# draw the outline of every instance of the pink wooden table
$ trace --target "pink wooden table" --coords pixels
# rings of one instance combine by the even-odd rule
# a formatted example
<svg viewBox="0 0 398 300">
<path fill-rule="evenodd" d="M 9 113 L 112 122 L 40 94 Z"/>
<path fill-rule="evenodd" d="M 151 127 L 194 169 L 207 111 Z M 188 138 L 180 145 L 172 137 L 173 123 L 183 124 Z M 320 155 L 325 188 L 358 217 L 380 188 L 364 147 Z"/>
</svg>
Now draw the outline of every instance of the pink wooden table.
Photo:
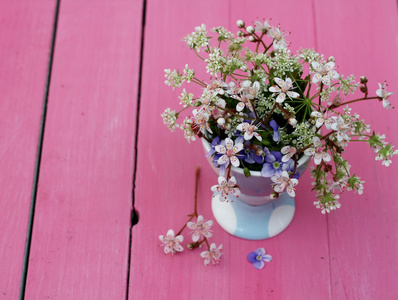
<svg viewBox="0 0 398 300">
<path fill-rule="evenodd" d="M 310 191 L 311 181 L 307 173 L 300 182 L 295 218 L 287 230 L 274 238 L 262 241 L 246 241 L 230 236 L 215 224 L 213 241 L 223 245 L 224 254 L 218 267 L 204 266 L 198 250 L 173 256 L 164 256 L 158 237 L 171 228 L 178 230 L 192 211 L 195 165 L 202 168 L 198 191 L 199 212 L 209 219 L 213 219 L 210 207 L 211 187 L 217 179 L 208 166 L 199 143 L 187 144 L 180 133 L 170 134 L 159 116 L 166 107 L 177 108 L 177 92 L 163 85 L 165 68 L 181 68 L 187 63 L 193 66 L 198 62 L 180 39 L 203 22 L 210 28 L 221 25 L 235 31 L 236 19 L 250 20 L 272 17 L 272 22 L 291 32 L 292 50 L 311 46 L 328 57 L 333 54 L 342 74 L 367 75 L 374 93 L 378 83 L 388 79 L 389 90 L 398 92 L 398 29 L 397 4 L 395 0 L 335 1 L 243 1 L 125 0 L 105 1 L 55 0 L 35 1 L 0 1 L 0 227 L 0 299 L 157 299 L 398 299 L 397 179 L 398 161 L 387 168 L 375 161 L 371 150 L 363 151 L 352 145 L 346 153 L 356 171 L 366 182 L 364 195 L 344 193 L 341 209 L 327 216 L 321 214 L 312 204 L 315 198 Z M 389 141 L 398 146 L 397 109 L 385 112 L 376 100 L 357 110 L 377 132 L 385 132 Z M 246 261 L 247 254 L 263 246 L 274 258 L 261 272 Z M 139 211 L 139 223 L 133 227 L 133 208 Z M 398 107 L 396 94 L 389 99 Z"/>
</svg>

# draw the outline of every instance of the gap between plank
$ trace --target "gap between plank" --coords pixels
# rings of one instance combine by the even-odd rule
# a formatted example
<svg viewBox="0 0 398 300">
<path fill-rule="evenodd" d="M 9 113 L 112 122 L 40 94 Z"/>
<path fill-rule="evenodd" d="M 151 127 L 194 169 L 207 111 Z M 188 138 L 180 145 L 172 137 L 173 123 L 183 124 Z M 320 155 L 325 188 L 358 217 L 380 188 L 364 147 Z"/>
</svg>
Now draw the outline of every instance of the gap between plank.
<svg viewBox="0 0 398 300">
<path fill-rule="evenodd" d="M 22 270 L 19 298 L 21 300 L 25 298 L 25 293 L 29 262 L 31 244 L 35 211 L 36 200 L 37 194 L 41 160 L 43 145 L 45 126 L 47 111 L 47 106 L 50 86 L 54 52 L 56 37 L 60 4 L 61 0 L 57 0 L 54 17 L 53 28 L 48 64 L 46 83 L 42 112 L 39 136 L 37 150 L 36 162 L 35 165 L 30 208 L 25 247 Z"/>
<path fill-rule="evenodd" d="M 142 7 L 141 41 L 140 48 L 140 53 L 139 60 L 140 58 L 139 69 L 138 91 L 137 96 L 137 106 L 136 123 L 135 134 L 134 157 L 133 179 L 132 194 L 132 201 L 131 220 L 129 233 L 128 256 L 127 274 L 126 285 L 126 300 L 130 299 L 129 298 L 130 270 L 131 262 L 132 231 L 133 226 L 135 226 L 139 221 L 139 215 L 135 208 L 135 194 L 137 174 L 138 146 L 138 141 L 139 129 L 141 98 L 142 80 L 143 68 L 144 46 L 145 35 L 146 13 L 147 1 L 143 0 Z"/>
</svg>

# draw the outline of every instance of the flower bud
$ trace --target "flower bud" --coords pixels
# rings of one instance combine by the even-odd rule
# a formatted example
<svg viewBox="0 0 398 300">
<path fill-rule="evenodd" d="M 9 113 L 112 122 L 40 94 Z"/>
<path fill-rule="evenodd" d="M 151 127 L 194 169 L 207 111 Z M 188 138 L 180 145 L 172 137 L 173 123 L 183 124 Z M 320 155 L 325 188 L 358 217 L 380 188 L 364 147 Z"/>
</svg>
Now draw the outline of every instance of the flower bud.
<svg viewBox="0 0 398 300">
<path fill-rule="evenodd" d="M 253 34 L 255 31 L 253 26 L 248 26 L 246 29 L 246 30 L 248 33 Z"/>
<path fill-rule="evenodd" d="M 250 42 L 254 42 L 255 40 L 256 39 L 252 36 L 251 36 L 248 38 Z"/>
<path fill-rule="evenodd" d="M 224 118 L 220 118 L 217 120 L 217 124 L 221 126 L 224 126 L 226 122 Z"/>
<path fill-rule="evenodd" d="M 367 83 L 368 81 L 367 77 L 365 76 L 361 76 L 360 79 L 360 83 L 363 84 Z"/>
<path fill-rule="evenodd" d="M 242 20 L 238 20 L 236 23 L 238 27 L 238 28 L 242 28 L 246 25 L 245 24 Z"/>
<path fill-rule="evenodd" d="M 242 37 L 245 36 L 245 33 L 241 31 L 238 31 L 237 34 L 238 37 Z"/>
<path fill-rule="evenodd" d="M 335 58 L 332 56 L 330 56 L 327 61 L 328 62 L 335 62 Z"/>
<path fill-rule="evenodd" d="M 294 118 L 289 118 L 288 122 L 291 126 L 295 127 L 297 124 L 297 120 Z"/>
<path fill-rule="evenodd" d="M 364 93 L 368 92 L 367 91 L 367 88 L 364 86 L 360 86 L 360 91 Z"/>
<path fill-rule="evenodd" d="M 340 95 L 336 95 L 333 100 L 333 105 L 337 107 L 341 104 L 342 100 L 341 101 Z"/>
<path fill-rule="evenodd" d="M 280 195 L 276 192 L 274 192 L 270 194 L 270 198 L 273 199 L 277 199 L 279 196 Z"/>
</svg>

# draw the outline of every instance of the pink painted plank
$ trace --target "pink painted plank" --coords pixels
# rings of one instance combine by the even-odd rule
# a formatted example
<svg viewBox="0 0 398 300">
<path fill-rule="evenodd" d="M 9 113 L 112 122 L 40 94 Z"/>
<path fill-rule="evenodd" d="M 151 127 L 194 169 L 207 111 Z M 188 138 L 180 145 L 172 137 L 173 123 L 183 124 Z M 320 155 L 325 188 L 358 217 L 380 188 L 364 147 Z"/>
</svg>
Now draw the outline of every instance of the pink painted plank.
<svg viewBox="0 0 398 300">
<path fill-rule="evenodd" d="M 33 184 L 42 110 L 45 96 L 45 89 L 55 7 L 55 1 L 43 1 L 36 3 L 25 1 L 1 1 L 0 6 L 0 68 L 1 72 L 0 83 L 1 99 L 0 120 L 0 187 L 1 191 L 0 204 L 0 271 L 0 299 L 17 299 L 19 293 L 21 277 Z"/>
<path fill-rule="evenodd" d="M 290 227 L 281 235 L 266 241 L 245 241 L 228 235 L 218 225 L 214 225 L 214 242 L 223 244 L 225 253 L 221 265 L 205 267 L 200 256 L 200 249 L 191 253 L 186 251 L 173 257 L 164 255 L 162 249 L 157 247 L 159 234 L 165 234 L 170 227 L 177 232 L 187 219 L 186 215 L 193 211 L 194 176 L 195 166 L 199 165 L 203 168 L 199 188 L 199 211 L 208 219 L 213 219 L 210 207 L 211 192 L 210 187 L 216 183 L 216 177 L 205 160 L 200 143 L 187 144 L 179 131 L 172 134 L 163 125 L 159 115 L 168 106 L 177 109 L 179 91 L 172 92 L 170 88 L 163 85 L 163 68 L 181 68 L 187 63 L 196 70 L 202 66 L 180 39 L 203 22 L 209 29 L 222 24 L 236 31 L 235 23 L 238 18 L 249 22 L 257 18 L 272 17 L 274 24 L 281 23 L 282 27 L 292 32 L 293 49 L 315 46 L 312 1 L 280 1 L 276 2 L 242 1 L 219 2 L 209 1 L 194 2 L 180 1 L 150 1 L 148 5 L 142 92 L 144 101 L 141 107 L 142 117 L 139 131 L 136 197 L 136 207 L 140 213 L 140 221 L 133 229 L 131 272 L 129 299 L 168 299 L 172 296 L 182 299 L 308 299 L 308 295 L 313 295 L 313 299 L 330 299 L 328 242 L 326 219 L 313 207 L 314 195 L 308 191 L 310 187 L 309 173 L 302 179 L 298 199 L 296 216 Z M 258 271 L 246 261 L 247 254 L 262 246 L 274 257 L 274 261 L 266 266 L 266 270 Z M 292 11 L 302 16 L 300 22 L 292 18 Z M 158 31 L 161 27 L 168 28 L 159 36 Z M 157 132 L 156 139 L 147 132 Z M 162 49 L 161 56 L 157 50 Z"/>
<path fill-rule="evenodd" d="M 396 202 L 398 190 L 397 183 L 398 161 L 395 159 L 390 167 L 386 168 L 374 159 L 373 151 L 367 149 L 359 151 L 358 145 L 352 145 L 346 154 L 353 166 L 351 170 L 364 178 L 365 182 L 364 195 L 346 195 L 342 201 L 341 209 L 329 217 L 330 248 L 332 262 L 331 267 L 332 299 L 396 299 L 398 295 L 398 287 L 396 283 L 398 272 L 397 222 L 398 208 Z M 398 48 L 396 38 L 398 31 L 397 2 L 393 0 L 379 2 L 371 1 L 340 1 L 315 1 L 319 51 L 325 51 L 329 55 L 334 55 L 342 73 L 348 75 L 352 73 L 357 76 L 368 75 L 370 92 L 374 96 L 378 82 L 388 81 L 390 91 L 398 92 L 398 62 L 397 58 Z M 374 101 L 358 108 L 358 113 L 371 124 L 374 130 L 385 133 L 388 141 L 398 146 L 398 134 L 396 130 L 396 121 L 398 117 L 398 110 L 394 109 L 386 112 L 378 101 Z M 397 107 L 398 99 L 396 94 L 389 99 Z"/>
<path fill-rule="evenodd" d="M 137 103 L 141 29 L 142 1 L 96 1 L 63 0 L 61 4 L 51 84 L 35 217 L 26 291 L 27 299 L 123 299 L 126 294 L 129 247 L 130 213 L 132 205 L 132 180 L 134 165 L 134 138 L 137 113 Z"/>
</svg>

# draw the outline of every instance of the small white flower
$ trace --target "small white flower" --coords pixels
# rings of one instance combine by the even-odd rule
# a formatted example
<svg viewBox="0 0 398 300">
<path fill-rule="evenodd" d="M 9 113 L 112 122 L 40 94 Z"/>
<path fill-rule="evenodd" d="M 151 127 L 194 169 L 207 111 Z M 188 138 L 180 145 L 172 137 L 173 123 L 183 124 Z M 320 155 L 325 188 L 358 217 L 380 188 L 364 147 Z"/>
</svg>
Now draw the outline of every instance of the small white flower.
<svg viewBox="0 0 398 300">
<path fill-rule="evenodd" d="M 193 242 L 197 242 L 200 238 L 202 236 L 209 238 L 212 236 L 211 230 L 210 229 L 213 224 L 213 221 L 211 220 L 205 222 L 203 216 L 199 215 L 196 222 L 189 222 L 187 223 L 187 227 L 192 230 L 193 230 L 192 240 Z"/>
<path fill-rule="evenodd" d="M 174 131 L 175 128 L 180 126 L 176 123 L 178 116 L 178 115 L 175 110 L 171 110 L 170 108 L 166 108 L 164 112 L 161 115 L 164 124 L 172 131 Z"/>
<path fill-rule="evenodd" d="M 165 254 L 171 253 L 172 255 L 177 252 L 181 252 L 185 249 L 179 244 L 182 243 L 184 239 L 182 235 L 179 235 L 175 237 L 174 231 L 171 229 L 168 231 L 166 236 L 160 235 L 159 238 L 163 245 L 160 245 L 165 247 L 164 250 Z"/>
<path fill-rule="evenodd" d="M 244 132 L 244 139 L 247 140 L 251 140 L 253 136 L 257 138 L 257 140 L 262 141 L 262 137 L 255 131 L 259 129 L 258 128 L 257 126 L 256 126 L 246 122 L 242 123 L 237 126 L 237 130 Z"/>
<path fill-rule="evenodd" d="M 350 129 L 350 125 L 345 122 L 343 118 L 342 118 L 340 114 L 338 118 L 335 118 L 335 122 L 331 125 L 331 129 L 335 131 L 336 131 L 336 135 L 337 139 L 339 142 L 346 141 L 350 141 L 350 138 L 348 134 L 347 133 Z"/>
<path fill-rule="evenodd" d="M 286 146 L 281 149 L 281 153 L 284 155 L 281 160 L 283 161 L 281 162 L 288 162 L 297 151 L 295 147 Z"/>
<path fill-rule="evenodd" d="M 282 31 L 281 31 L 279 27 L 274 27 L 270 29 L 270 36 L 274 39 L 273 41 L 273 45 L 274 49 L 278 51 L 287 48 L 287 42 L 285 38 L 285 33 Z"/>
<path fill-rule="evenodd" d="M 331 117 L 328 117 L 328 113 L 326 111 L 323 115 L 322 113 L 317 111 L 313 111 L 311 114 L 311 116 L 316 118 L 316 124 L 315 124 L 317 128 L 321 127 L 322 125 L 326 125 L 325 126 L 328 130 L 331 129 L 332 125 L 332 124 L 336 122 L 335 118 Z"/>
<path fill-rule="evenodd" d="M 311 81 L 315 84 L 321 82 L 325 85 L 329 86 L 331 83 L 332 79 L 336 80 L 339 78 L 339 74 L 334 70 L 335 64 L 332 60 L 324 65 L 319 63 L 320 62 L 312 62 L 312 64 L 311 65 L 316 72 L 313 77 Z"/>
<path fill-rule="evenodd" d="M 275 101 L 279 103 L 283 103 L 286 98 L 286 95 L 291 98 L 298 98 L 299 94 L 289 90 L 293 89 L 293 86 L 292 81 L 290 78 L 286 78 L 286 80 L 285 81 L 279 78 L 276 77 L 274 78 L 275 82 L 279 85 L 274 85 L 269 88 L 269 91 L 274 93 L 278 93 L 279 94 L 277 97 Z"/>
<path fill-rule="evenodd" d="M 211 261 L 214 265 L 219 264 L 222 253 L 221 251 L 222 249 L 222 244 L 217 248 L 216 244 L 214 243 L 213 242 L 210 246 L 210 247 L 209 251 L 204 251 L 201 253 L 201 257 L 204 258 L 204 265 L 208 265 Z"/>
<path fill-rule="evenodd" d="M 275 175 L 271 177 L 271 179 L 275 184 L 273 185 L 274 191 L 278 193 L 282 193 L 285 189 L 290 197 L 295 197 L 295 189 L 294 187 L 298 184 L 298 180 L 294 178 L 290 178 L 287 172 L 288 171 L 283 171 L 280 176 Z"/>
<path fill-rule="evenodd" d="M 267 33 L 267 35 L 270 35 L 269 29 L 270 31 L 271 27 L 268 23 L 268 20 L 265 20 L 264 23 L 257 21 L 254 22 L 255 26 L 255 31 L 263 33 Z"/>
<path fill-rule="evenodd" d="M 230 194 L 231 195 L 235 197 L 239 197 L 240 193 L 240 189 L 236 186 L 236 180 L 234 176 L 233 176 L 227 181 L 225 177 L 219 175 L 218 180 L 219 185 L 215 185 L 211 187 L 211 191 L 215 194 L 213 194 L 213 199 L 223 202 L 229 199 Z"/>
<path fill-rule="evenodd" d="M 313 140 L 313 147 L 306 149 L 304 152 L 305 155 L 312 156 L 314 157 L 314 162 L 317 166 L 318 165 L 322 162 L 322 160 L 325 162 L 330 162 L 331 160 L 331 156 L 325 151 L 319 138 L 320 137 L 314 137 Z"/>
<path fill-rule="evenodd" d="M 388 100 L 389 97 L 393 94 L 395 93 L 391 92 L 387 92 L 386 89 L 387 85 L 385 81 L 383 84 L 379 83 L 378 82 L 379 88 L 376 92 L 376 95 L 381 98 L 382 98 L 383 106 L 385 108 L 388 110 L 391 106 L 391 104 Z"/>
<path fill-rule="evenodd" d="M 212 131 L 208 122 L 209 119 L 211 114 L 210 113 L 208 110 L 208 108 L 204 106 L 203 106 L 199 109 L 194 109 L 192 112 L 192 113 L 194 117 L 194 121 L 195 127 L 199 128 L 200 129 L 198 130 L 204 134 L 206 130 L 212 133 Z"/>
<path fill-rule="evenodd" d="M 234 167 L 238 167 L 240 163 L 239 160 L 236 155 L 237 154 L 245 147 L 242 143 L 237 143 L 235 146 L 234 143 L 230 138 L 226 138 L 225 141 L 225 147 L 222 145 L 217 145 L 215 148 L 216 152 L 223 154 L 218 160 L 217 162 L 220 166 L 224 164 L 228 165 L 230 161 L 231 163 Z"/>
</svg>

